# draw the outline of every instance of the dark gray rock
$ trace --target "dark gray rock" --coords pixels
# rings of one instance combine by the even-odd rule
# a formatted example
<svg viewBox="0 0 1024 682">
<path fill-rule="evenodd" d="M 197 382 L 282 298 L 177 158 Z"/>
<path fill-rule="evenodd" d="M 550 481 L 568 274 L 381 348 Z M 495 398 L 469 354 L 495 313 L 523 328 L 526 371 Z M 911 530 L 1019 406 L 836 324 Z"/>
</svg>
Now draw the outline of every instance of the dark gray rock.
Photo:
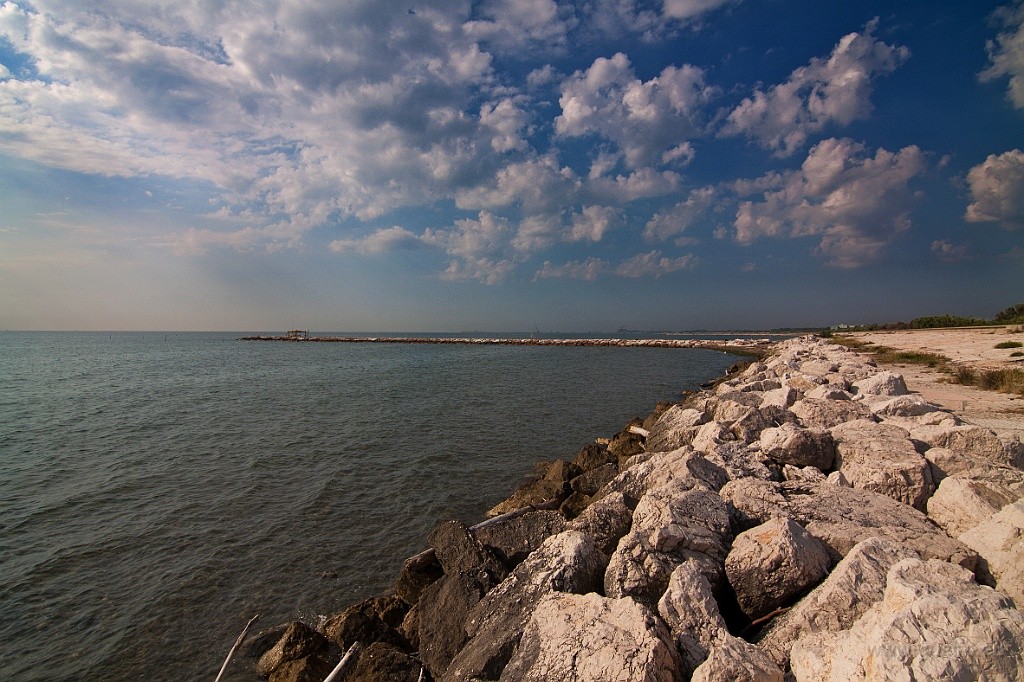
<svg viewBox="0 0 1024 682">
<path fill-rule="evenodd" d="M 586 472 L 609 463 L 618 464 L 618 457 L 609 451 L 608 446 L 604 444 L 593 443 L 585 446 L 581 449 L 572 463 L 582 472 Z"/>
<path fill-rule="evenodd" d="M 632 524 L 633 511 L 637 505 L 637 500 L 625 497 L 621 492 L 614 492 L 592 503 L 575 519 L 567 524 L 567 529 L 581 531 L 591 536 L 599 550 L 608 555 L 614 552 L 619 540 L 628 533 Z"/>
<path fill-rule="evenodd" d="M 533 505 L 537 505 L 552 500 L 562 500 L 569 495 L 569 481 L 580 473 L 578 467 L 560 459 L 548 465 L 542 478 L 527 483 L 520 487 L 508 498 L 488 510 L 486 516 L 492 517 Z"/>
<path fill-rule="evenodd" d="M 608 463 L 581 474 L 570 481 L 570 486 L 573 491 L 581 493 L 588 496 L 593 496 L 607 483 L 617 476 L 619 472 L 617 464 L 612 463 Z"/>
<path fill-rule="evenodd" d="M 472 532 L 474 536 L 485 547 L 505 563 L 509 571 L 521 562 L 550 536 L 562 532 L 565 528 L 566 521 L 562 514 L 552 510 L 537 510 L 498 523 L 488 524 Z"/>
<path fill-rule="evenodd" d="M 575 531 L 567 531 L 550 538 L 497 587 L 490 592 L 469 612 L 464 628 L 471 639 L 455 657 L 444 676 L 446 682 L 462 682 L 478 678 L 497 679 L 514 651 L 523 630 L 541 599 L 552 592 L 560 592 L 580 594 L 599 590 L 608 558 L 597 549 L 591 536 Z"/>
<path fill-rule="evenodd" d="M 397 648 L 383 642 L 375 642 L 359 652 L 355 665 L 347 665 L 338 682 L 417 682 L 422 665 L 417 659 Z M 325 678 L 321 677 L 316 682 L 320 682 Z"/>
<path fill-rule="evenodd" d="M 299 670 L 316 667 L 316 661 L 325 657 L 331 644 L 325 636 L 300 622 L 293 622 L 287 628 L 276 644 L 259 658 L 256 667 L 257 673 L 264 677 L 270 677 L 282 668 L 281 679 L 289 679 L 284 675 L 297 675 Z M 288 663 L 295 663 L 304 659 L 309 659 L 305 664 L 285 667 Z"/>
<path fill-rule="evenodd" d="M 342 650 L 347 650 L 352 644 L 359 642 L 365 645 L 374 642 L 384 642 L 407 651 L 411 651 L 410 645 L 398 631 L 404 617 L 409 607 L 396 597 L 378 597 L 364 600 L 345 609 L 342 613 L 328 618 L 324 626 L 324 634 Z"/>
</svg>

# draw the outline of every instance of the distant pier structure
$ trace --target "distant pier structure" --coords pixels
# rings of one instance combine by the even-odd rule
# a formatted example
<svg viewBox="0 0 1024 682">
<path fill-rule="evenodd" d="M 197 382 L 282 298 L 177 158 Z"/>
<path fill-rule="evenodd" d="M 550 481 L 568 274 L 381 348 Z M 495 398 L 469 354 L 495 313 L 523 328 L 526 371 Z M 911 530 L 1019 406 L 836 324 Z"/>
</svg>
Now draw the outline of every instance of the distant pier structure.
<svg viewBox="0 0 1024 682">
<path fill-rule="evenodd" d="M 289 340 L 309 340 L 309 330 L 304 330 L 294 329 L 286 332 L 285 338 Z"/>
</svg>

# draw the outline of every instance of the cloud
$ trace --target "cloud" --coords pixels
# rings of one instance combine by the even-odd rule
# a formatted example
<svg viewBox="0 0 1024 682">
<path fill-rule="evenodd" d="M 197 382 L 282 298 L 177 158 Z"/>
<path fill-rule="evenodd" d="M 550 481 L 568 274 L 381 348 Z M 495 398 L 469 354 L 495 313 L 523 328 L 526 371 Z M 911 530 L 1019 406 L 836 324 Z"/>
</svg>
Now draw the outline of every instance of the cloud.
<svg viewBox="0 0 1024 682">
<path fill-rule="evenodd" d="M 931 243 L 930 251 L 933 257 L 941 263 L 952 264 L 963 262 L 970 260 L 970 249 L 968 244 L 955 244 L 947 240 L 936 240 Z"/>
<path fill-rule="evenodd" d="M 258 212 L 265 228 L 285 220 L 310 229 L 339 215 L 372 218 L 400 206 L 428 203 L 474 183 L 493 169 L 493 151 L 522 151 L 527 130 L 518 99 L 480 97 L 494 79 L 492 56 L 461 29 L 471 15 L 469 3 L 449 3 L 408 12 L 408 7 L 363 0 L 321 6 L 289 0 L 256 6 L 237 3 L 120 2 L 39 0 L 0 5 L 0 36 L 30 65 L 0 82 L 3 129 L 17 134 L 0 134 L 0 152 L 76 172 L 126 177 L 154 175 L 206 182 L 232 210 Z"/>
<path fill-rule="evenodd" d="M 531 212 L 549 212 L 573 204 L 582 186 L 581 181 L 570 168 L 560 166 L 553 152 L 545 155 L 506 165 L 495 173 L 493 182 L 488 178 L 489 184 L 461 190 L 456 194 L 456 205 L 460 208 L 471 210 L 478 209 L 495 209 L 518 205 Z"/>
<path fill-rule="evenodd" d="M 581 213 L 573 214 L 571 229 L 568 235 L 568 241 L 584 241 L 597 242 L 601 241 L 606 233 L 623 225 L 625 218 L 621 209 L 605 206 L 592 205 L 584 207 Z"/>
<path fill-rule="evenodd" d="M 989 40 L 986 46 L 989 54 L 990 64 L 979 76 L 983 83 L 1009 76 L 1007 98 L 1017 109 L 1024 109 L 1024 4 L 1018 0 L 1015 6 L 1000 7 L 996 12 L 996 16 L 1002 23 L 1006 30 L 998 34 L 994 40 Z"/>
<path fill-rule="evenodd" d="M 619 276 L 629 278 L 638 278 L 650 276 L 659 277 L 664 274 L 695 267 L 698 258 L 691 253 L 677 258 L 663 257 L 660 251 L 654 250 L 647 253 L 639 254 L 623 262 L 616 268 L 615 273 Z"/>
<path fill-rule="evenodd" d="M 675 258 L 664 257 L 660 251 L 654 251 L 639 254 L 623 261 L 616 266 L 602 259 L 591 257 L 584 260 L 571 261 L 558 266 L 549 261 L 545 261 L 540 269 L 535 274 L 533 280 L 556 278 L 566 278 L 587 281 L 594 281 L 603 275 L 610 274 L 619 277 L 633 279 L 648 277 L 658 278 L 664 274 L 695 267 L 698 261 L 696 256 L 689 254 Z"/>
<path fill-rule="evenodd" d="M 657 76 L 646 82 L 637 78 L 626 54 L 618 53 L 610 58 L 597 58 L 586 71 L 578 71 L 562 83 L 560 100 L 561 113 L 555 120 L 556 133 L 566 137 L 579 137 L 592 134 L 612 142 L 622 151 L 627 166 L 635 169 L 666 161 L 689 162 L 693 157 L 692 147 L 686 147 L 687 138 L 699 133 L 702 108 L 716 91 L 705 83 L 703 70 L 692 65 L 668 66 Z"/>
<path fill-rule="evenodd" d="M 560 5 L 553 0 L 486 0 L 479 5 L 477 11 L 481 18 L 468 21 L 463 24 L 463 30 L 470 38 L 487 44 L 491 49 L 515 57 L 520 56 L 523 50 L 550 50 L 564 49 L 568 43 L 567 34 L 578 22 L 571 5 Z"/>
<path fill-rule="evenodd" d="M 872 157 L 863 145 L 848 139 L 831 138 L 821 142 L 811 149 L 801 168 L 772 178 L 769 184 L 780 188 L 764 191 L 761 201 L 744 201 L 739 206 L 734 223 L 736 241 L 746 245 L 765 237 L 819 237 L 817 253 L 827 258 L 830 265 L 843 268 L 854 268 L 876 259 L 895 236 L 910 227 L 909 214 L 914 196 L 908 184 L 926 169 L 924 153 L 917 146 L 908 146 L 895 153 L 880 148 Z"/>
<path fill-rule="evenodd" d="M 613 36 L 629 33 L 639 34 L 644 41 L 653 41 L 682 26 L 696 22 L 704 15 L 729 4 L 735 4 L 736 0 L 664 0 L 660 3 L 641 0 L 593 0 L 584 4 L 581 9 L 589 26 L 594 30 Z"/>
<path fill-rule="evenodd" d="M 746 135 L 781 157 L 789 156 L 804 146 L 811 135 L 823 131 L 829 124 L 846 125 L 855 120 L 867 118 L 873 109 L 870 100 L 873 78 L 893 71 L 910 57 L 907 47 L 889 45 L 877 40 L 873 35 L 878 19 L 868 23 L 862 33 L 852 33 L 843 37 L 827 59 L 814 58 L 808 64 L 793 71 L 788 80 L 765 91 L 757 88 L 752 97 L 744 99 L 728 116 L 720 132 L 722 136 Z"/>
<path fill-rule="evenodd" d="M 1008 230 L 1024 229 L 1024 153 L 1019 148 L 997 155 L 989 155 L 984 162 L 974 167 L 968 172 L 967 179 L 973 201 L 967 207 L 965 218 L 968 222 L 998 222 L 1001 227 Z"/>
<path fill-rule="evenodd" d="M 540 279 L 561 278 L 566 278 L 587 281 L 594 281 L 608 269 L 608 262 L 592 257 L 582 261 L 571 261 L 559 266 L 554 265 L 549 261 L 545 261 L 542 266 L 535 274 L 533 281 L 535 282 Z"/>
<path fill-rule="evenodd" d="M 683 232 L 695 222 L 711 205 L 716 195 L 714 187 L 704 187 L 692 190 L 686 200 L 678 203 L 667 210 L 656 213 L 646 224 L 644 232 L 644 238 L 649 241 L 666 241 L 670 238 Z"/>
<path fill-rule="evenodd" d="M 425 245 L 422 237 L 417 235 L 405 228 L 398 226 L 381 229 L 360 239 L 341 239 L 333 241 L 328 245 L 331 250 L 338 253 L 351 251 L 363 255 L 377 255 L 400 249 L 414 249 Z"/>
</svg>

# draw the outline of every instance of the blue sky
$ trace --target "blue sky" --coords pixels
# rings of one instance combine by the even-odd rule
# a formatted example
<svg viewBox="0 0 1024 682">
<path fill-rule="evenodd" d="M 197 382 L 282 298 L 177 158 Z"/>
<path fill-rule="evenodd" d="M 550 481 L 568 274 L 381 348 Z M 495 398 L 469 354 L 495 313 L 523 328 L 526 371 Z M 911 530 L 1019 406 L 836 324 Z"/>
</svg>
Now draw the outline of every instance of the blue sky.
<svg viewBox="0 0 1024 682">
<path fill-rule="evenodd" d="M 755 328 L 865 322 L 947 313 L 987 316 L 1024 299 L 1024 10 L 1023 2 L 752 0 L 508 0 L 417 2 L 264 0 L 14 0 L 0 3 L 0 329 L 174 329 L 386 331 Z"/>
</svg>

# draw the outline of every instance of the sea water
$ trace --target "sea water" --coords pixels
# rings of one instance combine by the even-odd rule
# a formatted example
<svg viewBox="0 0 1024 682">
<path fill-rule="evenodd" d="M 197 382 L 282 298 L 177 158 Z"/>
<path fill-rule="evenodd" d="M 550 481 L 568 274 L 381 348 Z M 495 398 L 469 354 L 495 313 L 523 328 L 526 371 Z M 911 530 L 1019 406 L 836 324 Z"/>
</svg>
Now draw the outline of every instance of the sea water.
<svg viewBox="0 0 1024 682">
<path fill-rule="evenodd" d="M 314 621 L 392 585 L 404 558 L 420 551 L 433 524 L 451 517 L 471 524 L 525 480 L 537 461 L 571 457 L 595 437 L 614 435 L 628 420 L 724 372 L 738 358 L 715 351 L 687 349 L 363 344 L 265 343 L 239 341 L 241 334 L 0 332 L 0 680 L 212 680 L 232 643 L 250 616 L 261 614 L 256 629 L 295 619 Z M 251 679 L 251 671 L 239 662 L 230 679 Z"/>
</svg>

